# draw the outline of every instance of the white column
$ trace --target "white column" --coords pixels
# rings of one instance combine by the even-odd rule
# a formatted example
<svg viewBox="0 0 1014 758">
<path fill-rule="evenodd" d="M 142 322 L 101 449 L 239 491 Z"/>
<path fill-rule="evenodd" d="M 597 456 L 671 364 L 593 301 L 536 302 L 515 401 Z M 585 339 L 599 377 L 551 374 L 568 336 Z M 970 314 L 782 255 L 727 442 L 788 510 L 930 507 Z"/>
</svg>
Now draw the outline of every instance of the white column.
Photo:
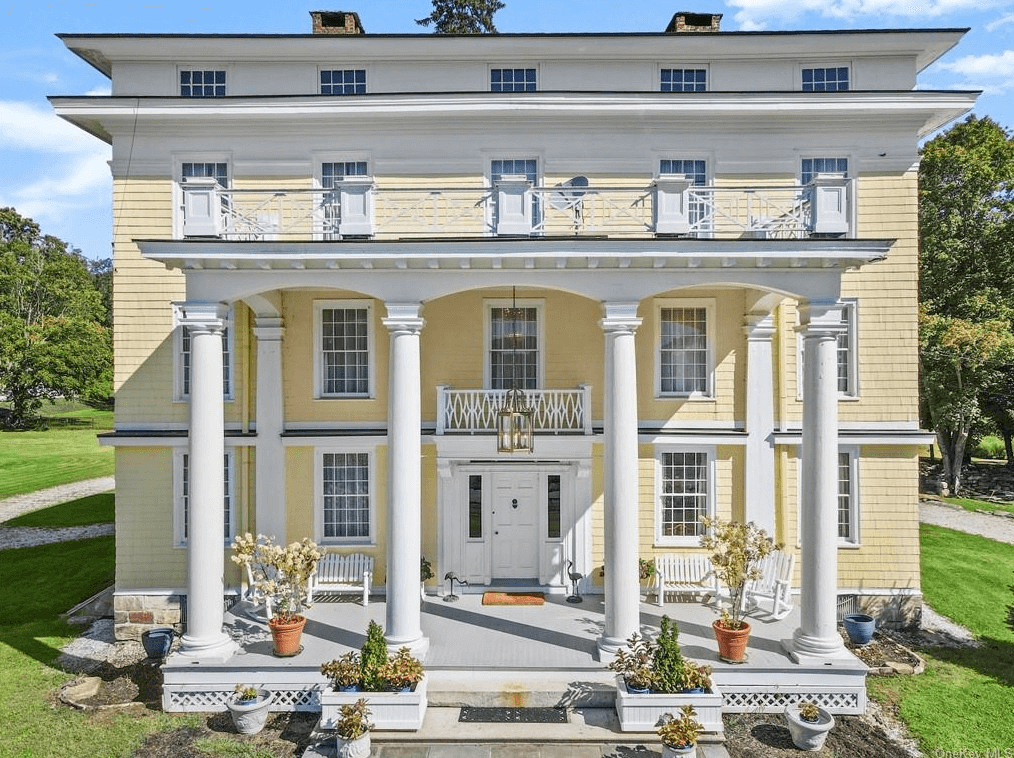
<svg viewBox="0 0 1014 758">
<path fill-rule="evenodd" d="M 746 423 L 747 439 L 746 448 L 744 521 L 753 522 L 775 539 L 775 460 L 772 436 L 774 429 L 772 351 L 772 339 L 774 332 L 774 319 L 772 313 L 749 313 L 746 318 L 744 329 L 746 336 Z"/>
<path fill-rule="evenodd" d="M 421 554 L 421 390 L 419 338 L 424 322 L 420 317 L 421 303 L 386 303 L 387 317 L 382 320 L 390 332 L 388 450 L 388 548 L 386 638 L 392 648 L 409 647 L 417 657 L 425 657 L 430 642 L 422 635 L 419 578 Z"/>
<path fill-rule="evenodd" d="M 274 537 L 279 544 L 286 544 L 285 453 L 282 443 L 284 408 L 282 378 L 282 356 L 281 349 L 284 332 L 281 317 L 257 317 L 253 331 L 257 341 L 256 412 L 256 532 Z"/>
<path fill-rule="evenodd" d="M 818 662 L 848 656 L 836 627 L 837 575 L 837 470 L 838 445 L 837 335 L 843 328 L 841 303 L 812 303 L 800 305 L 800 331 L 803 336 L 803 398 L 801 518 L 800 540 L 802 560 L 800 625 L 793 635 L 790 652 L 796 662 Z"/>
<path fill-rule="evenodd" d="M 228 309 L 223 303 L 187 302 L 180 306 L 180 323 L 190 330 L 190 394 L 188 540 L 187 629 L 181 641 L 180 654 L 204 661 L 220 661 L 229 658 L 238 647 L 223 630 L 224 612 L 224 578 L 225 558 L 223 529 L 224 499 L 224 428 L 222 340 Z"/>
<path fill-rule="evenodd" d="M 603 659 L 611 657 L 640 626 L 640 588 L 638 566 L 638 518 L 639 504 L 638 481 L 638 424 L 635 333 L 642 320 L 637 317 L 637 302 L 605 303 L 605 316 L 599 323 L 605 333 L 606 371 L 604 384 L 605 402 L 605 514 L 605 629 L 597 644 Z"/>
</svg>

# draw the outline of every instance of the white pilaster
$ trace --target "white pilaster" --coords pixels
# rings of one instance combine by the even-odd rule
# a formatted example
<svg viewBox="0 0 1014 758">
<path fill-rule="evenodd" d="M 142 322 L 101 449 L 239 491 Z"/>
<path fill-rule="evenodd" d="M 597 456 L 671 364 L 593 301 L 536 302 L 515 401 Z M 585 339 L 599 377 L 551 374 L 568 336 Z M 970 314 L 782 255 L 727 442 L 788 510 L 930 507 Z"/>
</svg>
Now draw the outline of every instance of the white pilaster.
<svg viewBox="0 0 1014 758">
<path fill-rule="evenodd" d="M 386 639 L 393 648 L 408 646 L 418 658 L 424 657 L 430 643 L 421 631 L 421 605 L 419 589 L 419 571 L 421 556 L 421 389 L 419 339 L 425 321 L 420 317 L 421 303 L 385 303 L 388 316 L 382 320 L 390 334 L 389 377 L 387 595 Z"/>
<path fill-rule="evenodd" d="M 222 340 L 228 309 L 225 304 L 210 302 L 188 302 L 180 305 L 180 323 L 189 329 L 191 353 L 190 377 L 189 472 L 188 532 L 187 629 L 181 641 L 180 654 L 203 661 L 221 661 L 230 657 L 238 647 L 223 630 L 224 612 L 224 571 L 225 563 L 223 543 L 224 485 L 224 425 Z"/>
<path fill-rule="evenodd" d="M 281 544 L 286 544 L 285 455 L 281 436 L 283 429 L 282 341 L 284 334 L 281 318 L 258 316 L 253 331 L 257 339 L 256 428 L 257 433 L 256 454 L 256 532 L 272 536 Z"/>
<path fill-rule="evenodd" d="M 747 436 L 746 451 L 744 520 L 763 528 L 770 536 L 775 537 L 775 459 L 772 435 L 774 430 L 772 340 L 775 329 L 773 315 L 769 313 L 749 313 L 745 319 L 746 349 L 747 354 L 746 369 L 746 426 Z"/>
<path fill-rule="evenodd" d="M 611 657 L 640 626 L 640 588 L 638 566 L 638 424 L 635 333 L 642 320 L 637 317 L 637 302 L 608 302 L 604 304 L 605 316 L 599 323 L 605 334 L 606 373 L 604 382 L 605 404 L 605 550 L 605 629 L 597 644 L 602 658 Z"/>
<path fill-rule="evenodd" d="M 849 657 L 836 627 L 837 575 L 837 471 L 838 444 L 837 336 L 843 328 L 841 303 L 812 302 L 800 306 L 800 331 L 803 336 L 803 402 L 801 519 L 801 607 L 800 624 L 789 645 L 789 653 L 799 663 Z"/>
</svg>

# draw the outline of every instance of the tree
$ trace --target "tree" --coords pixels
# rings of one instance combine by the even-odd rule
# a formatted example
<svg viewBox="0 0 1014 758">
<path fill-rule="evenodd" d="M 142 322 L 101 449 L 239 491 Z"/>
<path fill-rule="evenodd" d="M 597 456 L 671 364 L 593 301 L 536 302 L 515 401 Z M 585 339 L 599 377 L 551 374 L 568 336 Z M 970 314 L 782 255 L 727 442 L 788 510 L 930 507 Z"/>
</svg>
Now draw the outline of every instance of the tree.
<svg viewBox="0 0 1014 758">
<path fill-rule="evenodd" d="M 100 293 L 96 290 L 86 260 L 76 251 L 70 251 L 62 240 L 42 233 L 37 223 L 20 215 L 12 208 L 1 208 L 0 213 L 0 391 L 11 404 L 7 425 L 24 429 L 35 423 L 44 398 L 71 397 L 92 400 L 107 399 L 112 392 L 111 341 Z"/>
<path fill-rule="evenodd" d="M 476 35 L 497 33 L 493 20 L 494 14 L 506 6 L 501 0 L 432 0 L 433 10 L 427 18 L 415 20 L 417 24 L 428 27 L 432 24 L 436 34 Z"/>
</svg>

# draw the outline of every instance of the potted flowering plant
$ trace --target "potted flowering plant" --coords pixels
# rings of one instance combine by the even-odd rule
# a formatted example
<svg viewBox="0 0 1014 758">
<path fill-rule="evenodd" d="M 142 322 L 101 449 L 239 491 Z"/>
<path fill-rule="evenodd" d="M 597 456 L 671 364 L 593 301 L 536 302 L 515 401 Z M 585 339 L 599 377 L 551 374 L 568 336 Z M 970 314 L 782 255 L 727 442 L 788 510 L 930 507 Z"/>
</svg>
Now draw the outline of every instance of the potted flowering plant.
<svg viewBox="0 0 1014 758">
<path fill-rule="evenodd" d="M 370 735 L 369 731 L 372 726 L 367 717 L 371 714 L 366 699 L 358 698 L 354 703 L 342 705 L 339 711 L 339 717 L 335 723 L 337 757 L 342 758 L 368 758 L 371 753 Z"/>
<path fill-rule="evenodd" d="M 654 675 L 652 669 L 655 647 L 652 641 L 634 632 L 627 641 L 627 648 L 618 650 L 606 668 L 621 675 L 628 691 L 635 693 L 647 693 L 651 688 L 654 682 Z"/>
<path fill-rule="evenodd" d="M 775 544 L 765 531 L 751 522 L 723 521 L 704 516 L 701 521 L 706 531 L 700 538 L 702 546 L 711 551 L 710 559 L 717 578 L 728 588 L 730 607 L 713 625 L 719 649 L 719 657 L 724 661 L 736 663 L 744 661 L 750 626 L 743 619 L 743 601 L 746 583 L 760 578 L 759 561 L 777 549 Z"/>
<path fill-rule="evenodd" d="M 357 692 L 362 690 L 362 674 L 359 656 L 355 651 L 350 651 L 339 658 L 325 663 L 321 665 L 321 673 L 330 679 L 335 690 L 342 692 Z"/>
<path fill-rule="evenodd" d="M 394 691 L 409 691 L 422 680 L 424 674 L 423 667 L 420 661 L 412 655 L 410 649 L 402 646 L 395 655 L 391 656 L 385 664 L 381 666 L 378 672 L 378 677 L 385 687 Z"/>
<path fill-rule="evenodd" d="M 248 568 L 256 588 L 265 598 L 269 617 L 268 624 L 274 638 L 274 655 L 283 657 L 295 655 L 301 650 L 300 639 L 306 620 L 301 611 L 307 597 L 309 579 L 322 555 L 315 543 L 308 538 L 283 546 L 275 544 L 272 539 L 260 534 L 255 538 L 249 533 L 234 538 L 232 561 Z"/>
<path fill-rule="evenodd" d="M 704 728 L 695 718 L 697 714 L 690 704 L 682 706 L 679 717 L 674 717 L 670 714 L 666 714 L 657 730 L 663 745 L 663 758 L 673 758 L 677 756 L 689 756 L 694 754 L 698 735 Z"/>
</svg>

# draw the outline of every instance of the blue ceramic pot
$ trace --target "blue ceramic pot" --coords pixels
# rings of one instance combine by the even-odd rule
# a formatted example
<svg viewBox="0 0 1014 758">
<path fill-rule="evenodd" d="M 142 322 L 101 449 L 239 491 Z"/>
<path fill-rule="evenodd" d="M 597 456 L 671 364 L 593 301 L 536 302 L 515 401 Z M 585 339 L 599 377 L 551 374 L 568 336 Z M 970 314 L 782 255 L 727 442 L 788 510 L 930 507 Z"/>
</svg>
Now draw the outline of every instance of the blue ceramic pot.
<svg viewBox="0 0 1014 758">
<path fill-rule="evenodd" d="M 361 692 L 362 688 L 361 684 L 354 684 L 350 685 L 340 685 L 335 689 L 339 692 Z"/>
<path fill-rule="evenodd" d="M 876 622 L 874 618 L 866 614 L 849 614 L 843 617 L 843 624 L 850 640 L 857 646 L 863 646 L 869 643 L 872 639 L 876 626 Z"/>
<path fill-rule="evenodd" d="M 149 659 L 162 659 L 169 653 L 175 634 L 174 630 L 170 628 L 159 628 L 148 630 L 142 633 L 142 644 Z"/>
<path fill-rule="evenodd" d="M 628 693 L 633 694 L 649 694 L 649 688 L 636 687 L 630 684 L 625 679 L 625 682 Z"/>
</svg>

